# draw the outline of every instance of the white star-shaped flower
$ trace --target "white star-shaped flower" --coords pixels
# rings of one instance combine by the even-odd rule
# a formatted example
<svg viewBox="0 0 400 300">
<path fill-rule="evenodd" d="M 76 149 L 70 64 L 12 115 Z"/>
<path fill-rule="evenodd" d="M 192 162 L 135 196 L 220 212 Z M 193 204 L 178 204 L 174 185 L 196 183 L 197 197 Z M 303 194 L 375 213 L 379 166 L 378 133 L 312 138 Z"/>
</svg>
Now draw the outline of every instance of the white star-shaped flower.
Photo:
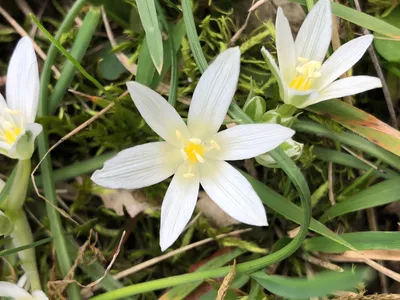
<svg viewBox="0 0 400 300">
<path fill-rule="evenodd" d="M 284 15 L 282 9 L 278 8 L 276 23 L 276 44 L 279 69 L 270 53 L 263 47 L 262 53 L 271 71 L 278 83 L 282 100 L 286 103 L 299 108 L 303 108 L 322 101 L 352 95 L 383 86 L 379 78 L 368 76 L 356 76 L 335 80 L 352 67 L 355 63 L 359 61 L 373 40 L 373 35 L 366 35 L 352 40 L 338 48 L 323 64 L 332 36 L 332 17 L 330 0 L 320 0 L 309 12 L 299 31 L 295 41 L 292 34 L 288 21 Z"/>
<path fill-rule="evenodd" d="M 39 75 L 36 57 L 30 37 L 24 37 L 18 43 L 12 55 L 7 72 L 6 87 L 6 101 L 0 93 L 0 153 L 15 159 L 27 159 L 31 158 L 34 148 L 34 142 L 36 137 L 42 130 L 42 126 L 34 121 L 37 113 L 39 89 Z"/>
<path fill-rule="evenodd" d="M 228 50 L 219 55 L 202 76 L 194 92 L 189 111 L 187 125 L 172 106 L 161 96 L 147 87 L 135 82 L 126 83 L 130 94 L 138 110 L 149 126 L 165 141 L 149 143 L 124 150 L 105 163 L 103 169 L 96 171 L 91 178 L 98 185 L 109 188 L 137 189 L 159 183 L 174 174 L 161 207 L 160 247 L 165 251 L 179 236 L 188 222 L 195 208 L 200 184 L 213 201 L 232 217 L 241 222 L 258 226 L 267 226 L 267 220 L 265 210 L 260 199 L 248 181 L 233 167 L 225 161 L 246 159 L 260 155 L 273 149 L 294 135 L 294 130 L 275 124 L 257 124 L 241 125 L 219 132 L 221 126 L 236 89 L 240 68 L 240 49 L 236 47 Z"/>
</svg>

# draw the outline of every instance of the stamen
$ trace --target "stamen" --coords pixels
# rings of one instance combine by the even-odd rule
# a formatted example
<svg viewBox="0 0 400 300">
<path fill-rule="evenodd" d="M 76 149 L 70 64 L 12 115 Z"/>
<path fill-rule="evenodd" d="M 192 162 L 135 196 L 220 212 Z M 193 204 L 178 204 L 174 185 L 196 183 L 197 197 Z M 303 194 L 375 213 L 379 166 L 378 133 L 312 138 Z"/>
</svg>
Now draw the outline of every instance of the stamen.
<svg viewBox="0 0 400 300">
<path fill-rule="evenodd" d="M 196 176 L 196 174 L 194 173 L 187 173 L 183 174 L 183 177 L 186 178 L 192 178 Z"/>
<path fill-rule="evenodd" d="M 197 160 L 201 163 L 204 163 L 205 162 L 202 156 L 195 151 L 194 152 L 195 156 Z"/>
<path fill-rule="evenodd" d="M 21 113 L 21 111 L 19 110 L 12 110 L 6 107 L 5 109 L 4 107 L 4 111 L 12 115 L 17 115 Z"/>
<path fill-rule="evenodd" d="M 188 156 L 184 150 L 185 149 L 180 149 L 180 152 L 182 156 L 185 161 L 188 159 Z"/>
<path fill-rule="evenodd" d="M 177 139 L 179 140 L 183 140 L 183 136 L 181 132 L 178 130 L 176 130 L 176 133 L 175 131 Z"/>
<path fill-rule="evenodd" d="M 213 149 L 217 149 L 215 150 L 219 151 L 221 150 L 219 145 L 215 140 L 211 140 L 209 141 Z"/>
<path fill-rule="evenodd" d="M 189 141 L 195 144 L 201 144 L 201 140 L 197 138 L 192 138 L 190 139 L 189 140 Z"/>
<path fill-rule="evenodd" d="M 299 57 L 298 56 L 298 61 L 302 63 L 307 63 L 309 60 L 307 58 Z"/>
</svg>

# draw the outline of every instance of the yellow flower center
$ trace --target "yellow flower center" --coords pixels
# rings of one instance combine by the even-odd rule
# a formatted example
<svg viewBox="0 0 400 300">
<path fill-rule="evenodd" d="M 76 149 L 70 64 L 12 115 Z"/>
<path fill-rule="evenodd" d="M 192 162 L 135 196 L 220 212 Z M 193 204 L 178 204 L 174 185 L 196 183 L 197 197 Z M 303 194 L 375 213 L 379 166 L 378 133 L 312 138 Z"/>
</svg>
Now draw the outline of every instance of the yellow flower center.
<svg viewBox="0 0 400 300">
<path fill-rule="evenodd" d="M 11 110 L 7 108 L 3 108 L 0 112 L 0 140 L 10 145 L 14 143 L 18 137 L 22 133 L 21 122 L 20 123 L 21 116 L 21 111 L 15 110 Z M 16 124 L 20 124 L 19 126 Z"/>
<path fill-rule="evenodd" d="M 301 91 L 305 91 L 310 89 L 312 84 L 313 79 L 321 76 L 319 70 L 321 67 L 321 62 L 315 61 L 310 61 L 307 59 L 299 57 L 298 59 L 300 63 L 296 69 L 297 73 L 296 77 L 292 81 L 289 86 L 291 88 Z"/>
<path fill-rule="evenodd" d="M 204 156 L 206 152 L 214 149 L 220 152 L 220 147 L 215 140 L 210 140 L 204 144 L 200 139 L 194 138 L 186 139 L 179 130 L 176 130 L 176 135 L 179 140 L 183 142 L 183 147 L 180 151 L 183 158 L 188 164 L 188 172 L 182 175 L 186 178 L 190 178 L 196 175 L 193 171 L 194 165 L 198 163 L 205 163 Z"/>
<path fill-rule="evenodd" d="M 3 133 L 5 142 L 11 145 L 12 144 L 16 141 L 17 137 L 21 134 L 22 130 L 18 127 L 14 127 L 14 128 L 3 131 L 5 132 Z"/>
</svg>

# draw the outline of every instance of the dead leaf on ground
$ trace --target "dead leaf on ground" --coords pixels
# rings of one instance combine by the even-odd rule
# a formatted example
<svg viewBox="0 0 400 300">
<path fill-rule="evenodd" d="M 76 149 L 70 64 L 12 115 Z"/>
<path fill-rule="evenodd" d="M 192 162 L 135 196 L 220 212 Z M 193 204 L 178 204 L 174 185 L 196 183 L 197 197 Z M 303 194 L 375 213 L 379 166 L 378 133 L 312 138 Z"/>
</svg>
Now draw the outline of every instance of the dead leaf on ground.
<svg viewBox="0 0 400 300">
<path fill-rule="evenodd" d="M 231 217 L 227 214 L 204 192 L 199 192 L 199 199 L 197 203 L 197 207 L 207 219 L 208 219 L 217 227 L 225 227 L 236 224 L 239 224 L 239 222 Z"/>
<path fill-rule="evenodd" d="M 113 190 L 103 190 L 99 195 L 103 202 L 105 207 L 111 209 L 115 211 L 117 215 L 122 216 L 125 214 L 124 209 L 125 208 L 130 217 L 133 218 L 145 210 L 152 207 L 147 199 L 144 194 L 140 191 Z"/>
</svg>

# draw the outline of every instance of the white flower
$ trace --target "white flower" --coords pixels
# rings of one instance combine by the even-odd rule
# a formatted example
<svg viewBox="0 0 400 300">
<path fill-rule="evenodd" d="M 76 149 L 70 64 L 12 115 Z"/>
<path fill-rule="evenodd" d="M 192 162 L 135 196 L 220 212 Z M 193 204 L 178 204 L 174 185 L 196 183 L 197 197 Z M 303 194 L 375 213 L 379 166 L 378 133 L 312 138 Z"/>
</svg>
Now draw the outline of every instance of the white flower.
<svg viewBox="0 0 400 300">
<path fill-rule="evenodd" d="M 239 125 L 218 133 L 236 89 L 240 68 L 240 50 L 237 46 L 220 54 L 204 73 L 195 89 L 189 111 L 187 126 L 173 107 L 167 103 L 163 97 L 146 87 L 134 82 L 127 83 L 130 94 L 139 112 L 149 125 L 166 142 L 155 142 L 137 146 L 120 152 L 117 156 L 105 163 L 104 168 L 93 173 L 92 180 L 99 185 L 110 188 L 137 189 L 155 184 L 175 174 L 166 193 L 161 210 L 160 245 L 163 251 L 176 240 L 188 222 L 195 208 L 200 184 L 213 201 L 232 217 L 241 222 L 258 226 L 267 226 L 266 213 L 261 201 L 248 181 L 233 167 L 224 160 L 239 160 L 253 157 L 271 150 L 293 135 L 294 131 L 281 125 L 263 124 Z"/>
<path fill-rule="evenodd" d="M 6 84 L 6 101 L 0 93 L 0 153 L 15 159 L 30 159 L 34 150 L 34 141 L 38 134 L 43 130 L 40 124 L 34 123 L 37 111 L 38 104 L 39 80 L 38 68 L 35 54 L 30 37 L 24 37 L 18 43 L 12 55 L 8 68 Z"/>
<path fill-rule="evenodd" d="M 278 83 L 281 97 L 285 103 L 293 105 L 299 108 L 303 108 L 322 101 L 352 95 L 383 86 L 379 78 L 367 76 L 354 76 L 334 81 L 354 65 L 363 55 L 373 40 L 373 35 L 366 35 L 355 39 L 343 45 L 322 64 L 331 41 L 332 19 L 330 0 L 319 0 L 307 16 L 298 33 L 296 40 L 294 41 L 288 21 L 284 15 L 281 8 L 278 8 L 276 23 L 276 44 L 279 68 L 270 54 L 264 47 L 262 53 L 271 71 Z"/>
<path fill-rule="evenodd" d="M 18 285 L 13 283 L 0 281 L 0 297 L 9 297 L 16 300 L 48 300 L 48 298 L 44 293 L 44 292 L 40 290 L 36 290 L 32 292 L 32 294 L 28 293 L 28 292 Z"/>
</svg>

